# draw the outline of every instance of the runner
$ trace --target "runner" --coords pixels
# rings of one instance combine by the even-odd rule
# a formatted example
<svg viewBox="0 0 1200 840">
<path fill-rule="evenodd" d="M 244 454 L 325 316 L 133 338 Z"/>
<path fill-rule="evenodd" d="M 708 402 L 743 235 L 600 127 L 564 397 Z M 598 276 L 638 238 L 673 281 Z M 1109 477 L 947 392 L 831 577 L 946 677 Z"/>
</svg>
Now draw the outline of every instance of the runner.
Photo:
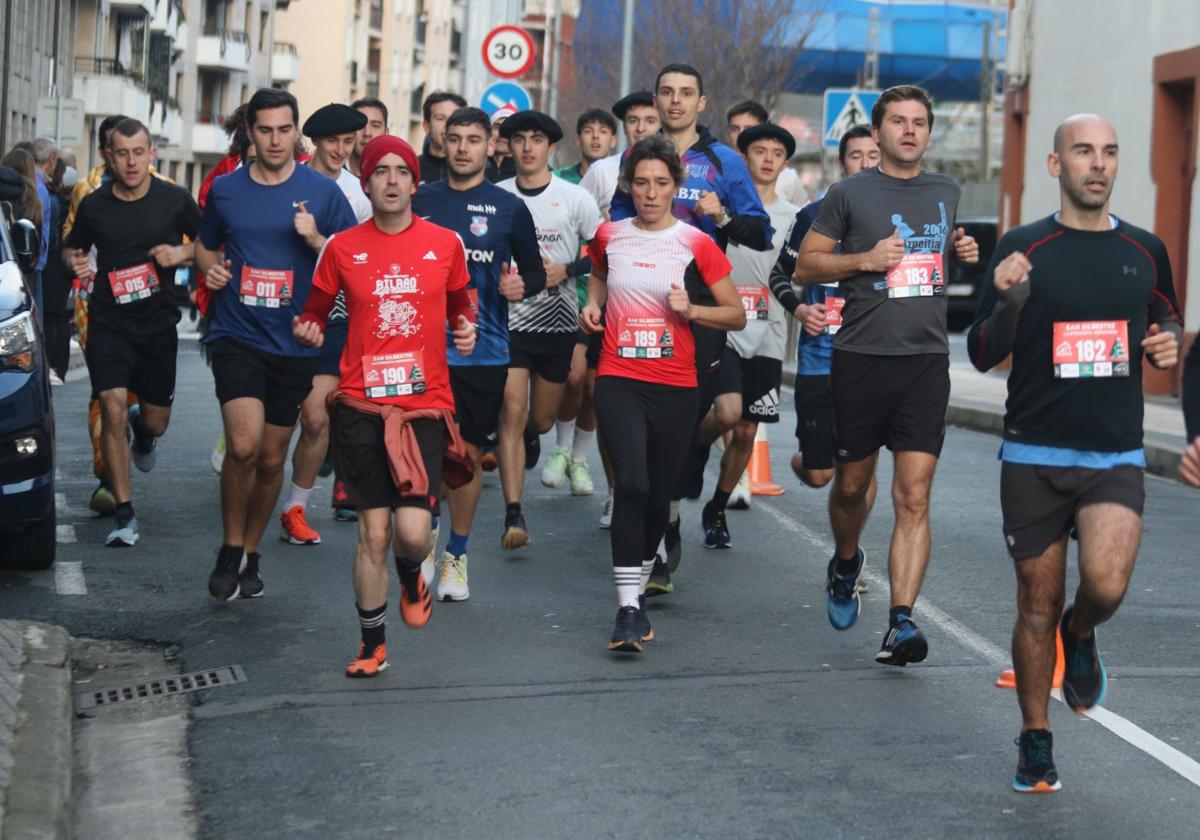
<svg viewBox="0 0 1200 840">
<path fill-rule="evenodd" d="M 927 641 L 911 617 L 930 554 L 929 501 L 932 482 L 945 434 L 945 414 L 949 396 L 949 369 L 944 278 L 950 256 L 971 263 L 978 261 L 978 244 L 953 224 L 961 189 L 950 177 L 921 171 L 921 159 L 929 143 L 934 114 L 927 92 L 913 85 L 885 89 L 872 110 L 873 137 L 880 149 L 880 165 L 833 185 L 801 246 L 794 277 L 801 284 L 840 282 L 846 298 L 842 326 L 835 338 L 831 364 L 836 466 L 829 505 L 836 550 L 827 570 L 827 612 L 832 626 L 843 631 L 856 623 L 860 607 L 858 584 L 867 557 L 858 542 L 869 513 L 868 501 L 881 445 L 894 453 L 893 494 L 895 519 L 889 558 L 891 601 L 889 626 L 875 661 L 900 666 L 927 658 Z"/>
<path fill-rule="evenodd" d="M 748 128 L 769 122 L 769 113 L 763 105 L 753 100 L 744 100 L 728 109 L 726 113 L 727 127 L 727 134 L 731 145 L 739 146 L 739 134 Z M 785 162 L 775 185 L 775 192 L 785 200 L 798 208 L 802 208 L 809 203 L 809 196 L 802 183 L 798 172 Z"/>
<path fill-rule="evenodd" d="M 95 246 L 97 265 L 89 309 L 89 336 L 85 355 L 94 392 L 102 405 L 102 450 L 115 503 L 115 526 L 104 541 L 107 546 L 134 546 L 141 537 L 132 504 L 129 456 L 140 471 L 148 472 L 155 464 L 157 438 L 166 433 L 175 391 L 178 310 L 164 285 L 172 282 L 175 267 L 193 260 L 194 246 L 182 244 L 184 237 L 195 238 L 200 219 L 199 209 L 186 191 L 151 176 L 149 169 L 157 154 L 149 130 L 138 120 L 123 119 L 109 133 L 108 154 L 115 176 L 82 199 L 66 242 L 73 268 L 82 281 L 91 275 L 87 253 Z M 130 406 L 127 398 L 131 389 L 140 395 L 140 402 Z M 132 444 L 127 440 L 127 430 L 132 430 Z"/>
<path fill-rule="evenodd" d="M 822 199 L 803 208 L 796 216 L 786 242 L 771 273 L 771 293 L 803 327 L 799 337 L 794 397 L 797 422 L 795 433 L 800 450 L 792 456 L 791 467 L 801 481 L 813 488 L 825 487 L 834 477 L 833 413 L 829 374 L 834 338 L 840 327 L 842 307 L 845 300 L 837 285 L 810 284 L 798 297 L 791 281 L 801 243 L 822 207 Z M 857 126 L 844 133 L 839 144 L 839 165 L 843 176 L 848 177 L 879 164 L 879 150 L 868 126 Z M 867 492 L 866 509 L 873 508 L 876 490 L 874 475 Z"/>
<path fill-rule="evenodd" d="M 635 207 L 635 217 L 602 225 L 589 247 L 592 265 L 587 304 L 579 317 L 583 330 L 604 335 L 596 391 L 599 429 L 612 462 L 617 487 L 610 547 L 619 606 L 608 650 L 637 652 L 655 636 L 645 612 L 647 584 L 667 518 L 671 488 L 676 481 L 690 439 L 679 431 L 693 425 L 698 401 L 693 325 L 704 324 L 715 330 L 737 330 L 745 326 L 745 314 L 730 277 L 730 263 L 710 238 L 671 216 L 673 197 L 685 182 L 685 172 L 675 147 L 664 137 L 652 136 L 638 143 L 629 153 L 622 172 Z M 702 286 L 709 289 L 715 306 L 692 303 Z"/>
<path fill-rule="evenodd" d="M 253 162 L 214 182 L 202 219 L 196 251 L 197 264 L 213 294 L 209 310 L 209 329 L 203 340 L 208 347 L 225 430 L 226 450 L 221 477 L 223 539 L 209 583 L 210 595 L 223 600 L 262 595 L 259 546 L 280 492 L 288 446 L 303 401 L 312 387 L 312 368 L 317 352 L 300 346 L 292 333 L 292 318 L 300 313 L 310 291 L 312 271 L 326 236 L 356 224 L 350 205 L 334 181 L 294 161 L 299 108 L 294 97 L 286 91 L 262 88 L 250 98 L 245 115 L 255 153 Z"/>
<path fill-rule="evenodd" d="M 700 426 L 701 445 L 710 445 L 725 432 L 731 433 L 721 460 L 719 477 L 711 500 L 703 507 L 701 520 L 706 549 L 729 548 L 732 544 L 725 513 L 731 496 L 746 474 L 759 424 L 778 422 L 782 361 L 787 334 L 786 311 L 769 293 L 770 272 L 799 208 L 776 194 L 777 179 L 796 149 L 791 133 L 772 123 L 761 123 L 738 133 L 737 144 L 747 163 L 755 187 L 772 223 L 774 248 L 767 252 L 734 245 L 726 251 L 733 269 L 732 276 L 747 317 L 746 329 L 729 334 L 721 359 L 714 405 Z"/>
<path fill-rule="evenodd" d="M 446 180 L 422 185 L 414 198 L 413 209 L 419 216 L 458 233 L 464 244 L 470 278 L 469 288 L 479 333 L 475 350 L 468 358 L 449 348 L 448 359 L 458 422 L 472 460 L 478 463 L 485 446 L 496 445 L 509 365 L 509 303 L 538 294 L 545 286 L 546 279 L 532 216 L 522 200 L 486 180 L 485 167 L 491 148 L 489 119 L 482 110 L 470 107 L 457 110 L 447 121 L 446 138 L 448 172 Z M 452 529 L 441 558 L 438 595 L 441 600 L 465 600 L 470 596 L 467 569 L 469 536 L 483 485 L 482 472 L 477 468 L 470 482 L 447 493 Z M 509 270 L 515 261 L 517 271 Z"/>
<path fill-rule="evenodd" d="M 550 429 L 558 415 L 572 362 L 579 325 L 579 306 L 574 277 L 591 272 L 590 260 L 578 257 L 581 243 L 591 239 L 602 220 L 595 202 L 587 191 L 552 175 L 548 162 L 563 134 L 559 124 L 546 114 L 528 109 L 512 116 L 504 123 L 500 133 L 509 141 L 518 175 L 497 185 L 522 199 L 533 217 L 546 275 L 546 289 L 535 296 L 509 307 L 510 359 L 505 389 L 498 450 L 502 484 L 506 505 L 505 529 L 502 548 L 517 549 L 529 542 L 528 528 L 521 508 L 525 471 L 535 466 L 540 452 L 540 435 Z"/>
<path fill-rule="evenodd" d="M 506 120 L 518 111 L 514 106 L 506 105 L 496 110 L 491 117 L 491 135 L 493 147 L 489 154 L 486 176 L 488 180 L 494 183 L 514 177 L 516 173 L 515 162 L 510 152 L 508 140 L 501 135 L 500 128 Z"/>
<path fill-rule="evenodd" d="M 1141 538 L 1144 485 L 1142 355 L 1157 369 L 1174 367 L 1182 331 L 1170 263 L 1161 239 L 1110 214 L 1110 198 L 1118 170 L 1118 141 L 1113 127 L 1098 115 L 1079 114 L 1065 120 L 1056 130 L 1047 170 L 1059 182 L 1060 210 L 1047 218 L 1007 231 L 997 247 L 967 346 L 976 368 L 986 372 L 1012 353 L 1001 458 L 1001 503 L 1005 541 L 1016 568 L 1018 610 L 1011 643 L 1022 722 L 1014 790 L 1030 794 L 1061 789 L 1053 758 L 1048 706 L 1056 655 L 1055 629 L 1061 633 L 1065 665 L 1061 698 L 1079 713 L 1104 701 L 1107 677 L 1096 643 L 1095 628 L 1113 616 L 1126 592 Z M 1079 539 L 1079 584 L 1064 612 L 1068 535 Z"/>
<path fill-rule="evenodd" d="M 352 174 L 358 177 L 361 173 L 360 164 L 361 152 L 366 143 L 375 138 L 387 133 L 389 117 L 386 104 L 374 97 L 362 97 L 351 103 L 350 107 L 360 112 L 367 117 L 367 123 L 358 133 L 356 138 L 355 149 L 347 164 Z"/>
<path fill-rule="evenodd" d="M 448 117 L 461 107 L 466 107 L 467 101 L 457 94 L 445 91 L 435 91 L 427 96 L 422 104 L 423 128 L 425 135 L 423 150 L 419 159 L 422 182 L 430 182 L 444 179 L 446 175 L 445 124 Z"/>
<path fill-rule="evenodd" d="M 612 112 L 622 124 L 627 147 L 631 147 L 645 137 L 658 132 L 661 127 L 659 112 L 655 106 L 653 93 L 646 91 L 635 91 L 623 97 L 613 105 Z M 612 155 L 589 165 L 579 184 L 592 194 L 605 218 L 609 217 L 612 199 L 618 185 L 621 163 L 621 155 Z"/>
<path fill-rule="evenodd" d="M 301 406 L 300 433 L 293 452 L 290 489 L 280 517 L 280 539 L 295 545 L 312 545 L 321 543 L 321 535 L 307 523 L 306 506 L 329 449 L 329 419 L 325 400 L 338 384 L 339 362 L 348 330 L 346 309 L 342 298 L 337 298 L 330 312 L 322 344 L 313 366 L 312 388 Z M 369 118 L 361 112 L 345 105 L 334 103 L 318 109 L 304 123 L 302 133 L 313 141 L 314 151 L 307 165 L 314 171 L 334 180 L 348 202 L 357 221 L 361 222 L 371 217 L 371 206 L 358 179 L 345 168 L 354 148 L 358 132 L 366 127 Z M 338 512 L 345 507 L 334 504 Z"/>
<path fill-rule="evenodd" d="M 308 303 L 293 327 L 296 339 L 305 347 L 321 347 L 326 319 L 339 296 L 349 312 L 350 328 L 340 366 L 340 382 L 333 396 L 333 453 L 347 500 L 359 511 L 359 544 L 354 556 L 353 581 L 362 637 L 357 654 L 345 670 L 348 677 L 372 677 L 388 667 L 385 633 L 389 547 L 393 547 L 400 586 L 400 613 L 408 626 L 423 627 L 431 615 L 431 597 L 419 566 L 435 541 L 432 518 L 443 476 L 443 452 L 453 465 L 446 473 L 448 483 L 467 480 L 472 471 L 453 416 L 454 404 L 446 361 L 447 321 L 458 353 L 469 356 L 477 340 L 466 289 L 468 278 L 461 241 L 454 233 L 413 216 L 411 202 L 420 174 L 416 153 L 405 141 L 387 134 L 369 142 L 362 152 L 362 188 L 369 192 L 374 218 L 329 238 L 319 258 Z"/>
</svg>

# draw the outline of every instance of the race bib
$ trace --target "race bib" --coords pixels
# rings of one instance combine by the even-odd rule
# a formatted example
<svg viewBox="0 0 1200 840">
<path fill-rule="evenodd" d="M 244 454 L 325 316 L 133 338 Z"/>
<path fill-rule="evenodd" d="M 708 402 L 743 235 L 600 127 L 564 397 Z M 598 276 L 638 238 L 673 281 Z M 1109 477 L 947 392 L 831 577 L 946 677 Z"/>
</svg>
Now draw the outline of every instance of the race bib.
<svg viewBox="0 0 1200 840">
<path fill-rule="evenodd" d="M 897 298 L 942 296 L 944 292 L 944 276 L 943 255 L 939 253 L 911 253 L 905 255 L 899 264 L 887 272 L 886 281 L 889 298 Z"/>
<path fill-rule="evenodd" d="M 632 359 L 649 359 L 672 358 L 674 348 L 674 338 L 670 328 L 663 317 L 622 317 L 618 328 L 617 351 L 618 357 Z"/>
<path fill-rule="evenodd" d="M 141 264 L 108 272 L 108 278 L 114 300 L 119 304 L 126 304 L 146 299 L 159 290 L 158 278 L 153 263 L 147 262 Z"/>
<path fill-rule="evenodd" d="M 262 269 L 249 266 L 242 266 L 239 292 L 241 301 L 246 305 L 269 308 L 280 308 L 290 306 L 293 293 L 293 272 L 289 270 Z"/>
<path fill-rule="evenodd" d="M 1130 372 L 1129 355 L 1128 321 L 1057 322 L 1053 323 L 1053 363 L 1056 378 L 1128 377 Z"/>
<path fill-rule="evenodd" d="M 747 321 L 764 320 L 768 318 L 767 288 L 757 284 L 745 285 L 736 285 L 737 292 L 741 298 L 742 304 L 746 314 Z"/>
<path fill-rule="evenodd" d="M 845 297 L 840 295 L 828 295 L 824 301 L 824 306 L 826 307 L 823 334 L 834 335 L 839 331 L 843 321 L 842 313 L 845 305 Z"/>
<path fill-rule="evenodd" d="M 367 398 L 374 399 L 425 393 L 426 387 L 422 351 L 369 356 L 363 356 L 361 361 L 364 380 L 364 390 Z"/>
</svg>

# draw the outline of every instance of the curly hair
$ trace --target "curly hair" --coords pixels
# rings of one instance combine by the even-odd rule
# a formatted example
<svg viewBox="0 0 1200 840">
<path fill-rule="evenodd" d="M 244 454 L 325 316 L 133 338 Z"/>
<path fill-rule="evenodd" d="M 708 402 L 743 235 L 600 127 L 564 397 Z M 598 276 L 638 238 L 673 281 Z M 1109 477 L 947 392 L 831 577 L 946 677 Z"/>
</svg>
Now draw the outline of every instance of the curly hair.
<svg viewBox="0 0 1200 840">
<path fill-rule="evenodd" d="M 8 166 L 19 172 L 24 179 L 20 211 L 20 217 L 34 223 L 40 231 L 43 219 L 43 211 L 36 187 L 35 160 L 32 153 L 20 148 L 14 148 L 0 161 L 0 165 Z"/>
</svg>

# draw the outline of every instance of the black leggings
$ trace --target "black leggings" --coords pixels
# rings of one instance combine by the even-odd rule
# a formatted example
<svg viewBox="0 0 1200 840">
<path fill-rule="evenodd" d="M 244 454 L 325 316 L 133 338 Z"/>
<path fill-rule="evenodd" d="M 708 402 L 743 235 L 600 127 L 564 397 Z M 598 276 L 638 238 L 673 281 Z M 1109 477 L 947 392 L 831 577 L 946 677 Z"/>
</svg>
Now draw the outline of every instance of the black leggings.
<svg viewBox="0 0 1200 840">
<path fill-rule="evenodd" d="M 615 481 L 611 542 L 613 566 L 639 566 L 652 557 L 666 527 L 671 493 L 686 455 L 695 421 L 697 401 L 697 389 L 649 383 L 622 377 L 604 376 L 596 379 L 594 395 L 600 437 L 608 454 Z"/>
</svg>

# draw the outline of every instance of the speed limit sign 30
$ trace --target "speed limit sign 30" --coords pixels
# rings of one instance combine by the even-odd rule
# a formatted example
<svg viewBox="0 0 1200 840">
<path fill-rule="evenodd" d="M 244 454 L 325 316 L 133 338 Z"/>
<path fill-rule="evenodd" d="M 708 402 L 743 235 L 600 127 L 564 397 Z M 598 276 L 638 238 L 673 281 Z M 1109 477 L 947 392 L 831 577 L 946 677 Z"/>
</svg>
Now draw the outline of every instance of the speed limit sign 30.
<svg viewBox="0 0 1200 840">
<path fill-rule="evenodd" d="M 483 42 L 482 52 L 485 65 L 492 74 L 504 78 L 516 78 L 522 76 L 530 70 L 535 61 L 535 47 L 533 39 L 524 29 L 515 26 L 507 25 L 495 28 L 488 33 Z"/>
</svg>

